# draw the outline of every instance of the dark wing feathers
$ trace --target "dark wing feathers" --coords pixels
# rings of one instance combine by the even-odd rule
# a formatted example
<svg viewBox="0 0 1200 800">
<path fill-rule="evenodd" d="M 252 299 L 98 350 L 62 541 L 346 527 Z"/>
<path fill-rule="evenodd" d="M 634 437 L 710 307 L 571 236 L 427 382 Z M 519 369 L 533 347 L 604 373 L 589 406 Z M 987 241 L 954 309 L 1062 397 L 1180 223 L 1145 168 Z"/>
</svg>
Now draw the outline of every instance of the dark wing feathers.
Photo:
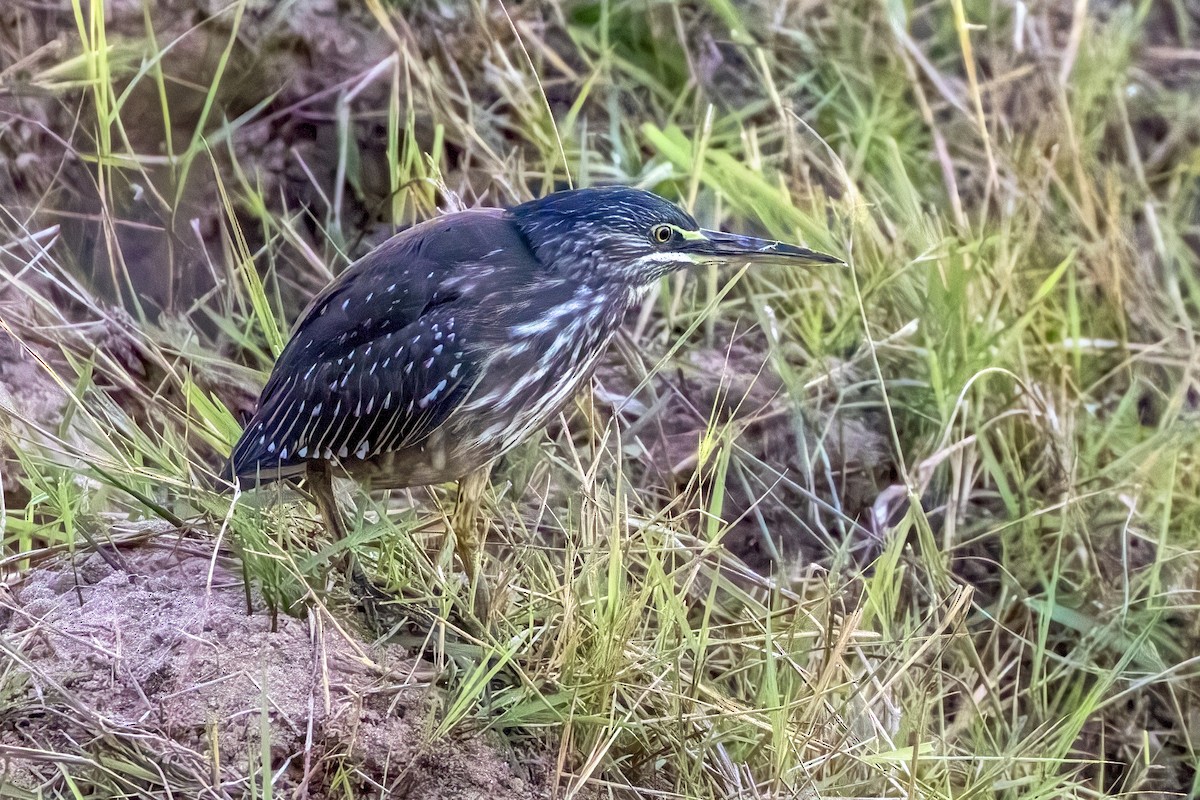
<svg viewBox="0 0 1200 800">
<path fill-rule="evenodd" d="M 363 459 L 421 443 L 457 409 L 478 378 L 481 347 L 461 319 L 487 291 L 462 278 L 472 267 L 487 263 L 489 255 L 501 252 L 520 259 L 526 245 L 504 216 L 487 210 L 444 216 L 397 235 L 350 267 L 314 299 L 302 316 L 263 390 L 258 408 L 231 455 L 230 473 L 239 477 L 268 480 L 302 472 L 308 459 Z"/>
</svg>

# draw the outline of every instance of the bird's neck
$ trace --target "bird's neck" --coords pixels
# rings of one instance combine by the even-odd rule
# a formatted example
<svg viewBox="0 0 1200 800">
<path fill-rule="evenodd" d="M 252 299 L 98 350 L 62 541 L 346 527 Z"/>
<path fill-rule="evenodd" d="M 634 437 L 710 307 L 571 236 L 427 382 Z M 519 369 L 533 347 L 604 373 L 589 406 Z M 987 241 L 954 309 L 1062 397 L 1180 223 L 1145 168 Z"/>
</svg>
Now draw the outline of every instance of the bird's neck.
<svg viewBox="0 0 1200 800">
<path fill-rule="evenodd" d="M 656 284 L 641 284 L 632 286 L 626 290 L 625 294 L 624 303 L 626 311 L 636 308 L 641 306 L 650 295 Z"/>
</svg>

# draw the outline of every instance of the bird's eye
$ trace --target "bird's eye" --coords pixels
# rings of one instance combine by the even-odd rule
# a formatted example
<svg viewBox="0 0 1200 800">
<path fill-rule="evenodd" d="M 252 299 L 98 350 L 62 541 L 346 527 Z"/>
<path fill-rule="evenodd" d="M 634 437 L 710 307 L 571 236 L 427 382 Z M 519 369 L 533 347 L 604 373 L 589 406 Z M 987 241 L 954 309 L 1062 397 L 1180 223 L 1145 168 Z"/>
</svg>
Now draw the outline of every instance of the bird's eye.
<svg viewBox="0 0 1200 800">
<path fill-rule="evenodd" d="M 655 226 L 652 230 L 651 234 L 654 241 L 660 244 L 664 244 L 670 241 L 674 233 L 672 226 L 663 224 Z"/>
</svg>

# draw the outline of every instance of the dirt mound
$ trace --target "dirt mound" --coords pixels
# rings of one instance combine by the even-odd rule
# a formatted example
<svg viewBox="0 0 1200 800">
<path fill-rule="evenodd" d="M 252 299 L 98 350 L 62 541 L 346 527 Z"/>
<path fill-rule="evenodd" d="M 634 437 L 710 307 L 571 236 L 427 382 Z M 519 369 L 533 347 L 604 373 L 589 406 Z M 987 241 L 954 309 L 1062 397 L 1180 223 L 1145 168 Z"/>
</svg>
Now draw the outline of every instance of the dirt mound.
<svg viewBox="0 0 1200 800">
<path fill-rule="evenodd" d="M 39 759 L 36 752 L 73 753 L 97 765 L 97 782 L 116 747 L 127 763 L 140 763 L 164 777 L 175 790 L 191 785 L 199 796 L 234 797 L 267 780 L 287 796 L 318 798 L 352 792 L 404 798 L 548 797 L 546 759 L 523 757 L 520 768 L 478 736 L 433 739 L 436 703 L 430 667 L 397 648 L 372 648 L 348 637 L 319 610 L 302 619 L 279 615 L 276 627 L 259 602 L 248 616 L 242 579 L 234 561 L 213 554 L 210 545 L 171 536 L 131 550 L 87 555 L 75 563 L 32 570 L 15 592 L 0 603 L 1 644 L 22 678 L 6 684 L 21 687 L 0 719 L 0 754 L 11 757 L 0 781 L 51 790 L 61 778 L 54 764 Z"/>
<path fill-rule="evenodd" d="M 732 342 L 724 348 L 694 347 L 669 370 L 660 370 L 638 391 L 637 376 L 617 354 L 609 357 L 598 372 L 598 399 L 621 415 L 623 429 L 632 440 L 623 444 L 640 470 L 636 484 L 649 487 L 647 494 L 673 498 L 701 487 L 695 507 L 703 507 L 711 494 L 715 471 L 701 459 L 707 436 L 710 442 L 725 436 L 732 453 L 722 487 L 720 516 L 729 528 L 722 541 L 729 550 L 761 574 L 825 561 L 840 543 L 824 531 L 844 531 L 854 538 L 851 549 L 867 559 L 875 542 L 868 529 L 872 506 L 895 477 L 878 396 L 848 387 L 859 382 L 856 365 L 830 362 L 821 372 L 805 367 L 820 377 L 817 400 L 802 407 L 790 398 L 775 366 L 770 361 L 771 347 L 759 333 L 739 335 L 732 330 L 720 333 L 720 340 Z M 861 407 L 854 415 L 839 410 L 851 394 Z M 708 518 L 696 514 L 690 521 L 703 528 Z M 798 371 L 802 356 L 788 353 Z"/>
</svg>

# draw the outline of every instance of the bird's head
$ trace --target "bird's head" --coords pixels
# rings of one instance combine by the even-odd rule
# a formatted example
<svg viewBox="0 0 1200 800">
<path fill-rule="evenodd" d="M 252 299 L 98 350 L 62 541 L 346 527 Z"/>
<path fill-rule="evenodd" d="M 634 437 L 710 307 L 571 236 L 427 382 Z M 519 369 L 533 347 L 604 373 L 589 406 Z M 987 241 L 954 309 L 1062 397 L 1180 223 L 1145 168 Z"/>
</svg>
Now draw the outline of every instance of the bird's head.
<svg viewBox="0 0 1200 800">
<path fill-rule="evenodd" d="M 590 282 L 618 281 L 635 288 L 651 285 L 664 275 L 688 267 L 716 263 L 769 262 L 785 264 L 842 264 L 837 258 L 786 243 L 702 229 L 690 215 L 653 193 L 621 186 L 559 191 L 511 209 L 512 216 L 544 267 Z"/>
</svg>

